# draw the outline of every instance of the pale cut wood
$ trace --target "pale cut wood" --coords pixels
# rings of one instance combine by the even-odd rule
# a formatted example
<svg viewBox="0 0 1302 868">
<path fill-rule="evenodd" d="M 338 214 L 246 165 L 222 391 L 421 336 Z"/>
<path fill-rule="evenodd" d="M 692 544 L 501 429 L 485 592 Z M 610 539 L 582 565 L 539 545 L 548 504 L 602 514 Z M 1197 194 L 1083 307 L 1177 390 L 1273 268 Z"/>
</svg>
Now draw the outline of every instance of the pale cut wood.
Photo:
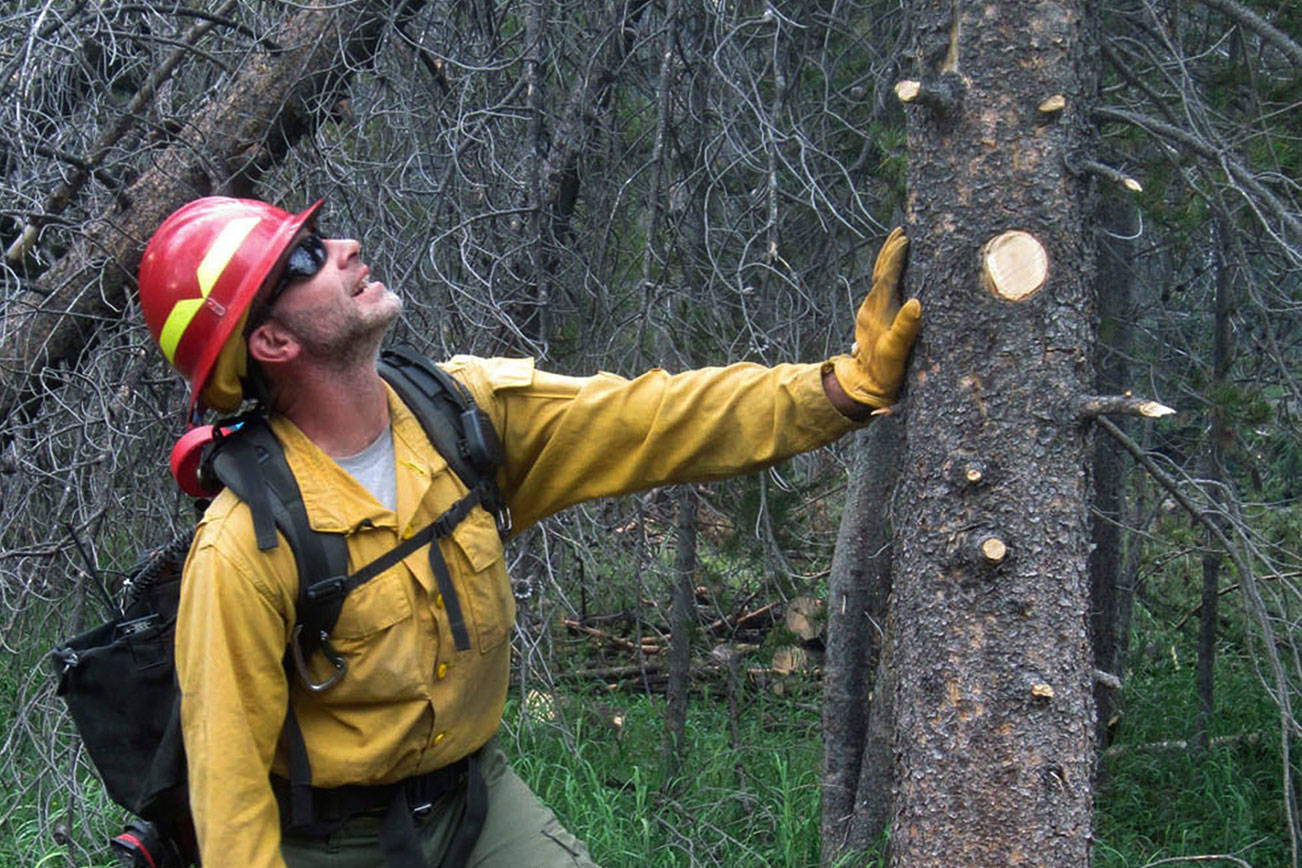
<svg viewBox="0 0 1302 868">
<path fill-rule="evenodd" d="M 1093 160 L 1085 160 L 1080 163 L 1081 168 L 1121 185 L 1131 192 L 1143 192 L 1143 186 L 1138 180 L 1110 166 Z"/>
<path fill-rule="evenodd" d="M 894 90 L 897 97 L 901 102 L 908 103 L 916 100 L 921 90 L 921 82 L 914 80 L 902 80 L 895 85 Z"/>
<path fill-rule="evenodd" d="M 789 674 L 808 671 L 810 667 L 810 656 L 808 651 L 798 646 L 783 646 L 774 652 L 772 664 L 772 670 L 778 674 Z"/>
<path fill-rule="evenodd" d="M 1032 234 L 1019 230 L 1010 230 L 999 235 L 987 242 L 982 251 L 982 274 L 985 287 L 998 297 L 1015 302 L 1025 301 L 1039 291 L 1045 284 L 1048 272 L 1048 256 L 1043 246 Z"/>
<path fill-rule="evenodd" d="M 800 596 L 791 600 L 785 615 L 785 623 L 788 629 L 803 641 L 809 641 L 817 638 L 822 634 L 826 620 L 825 606 L 821 600 L 807 596 Z"/>
<path fill-rule="evenodd" d="M 985 561 L 991 564 L 997 564 L 1002 562 L 1007 554 L 1007 546 L 1002 540 L 996 537 L 988 537 L 980 543 L 980 551 L 982 556 Z"/>
</svg>

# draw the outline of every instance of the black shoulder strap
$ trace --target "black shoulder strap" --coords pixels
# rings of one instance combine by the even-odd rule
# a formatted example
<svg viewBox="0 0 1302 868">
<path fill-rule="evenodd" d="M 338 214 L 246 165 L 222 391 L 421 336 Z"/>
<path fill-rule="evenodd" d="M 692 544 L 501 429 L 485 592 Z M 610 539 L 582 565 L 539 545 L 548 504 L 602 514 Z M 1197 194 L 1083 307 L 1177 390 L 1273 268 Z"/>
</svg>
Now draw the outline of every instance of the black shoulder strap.
<svg viewBox="0 0 1302 868">
<path fill-rule="evenodd" d="M 504 461 L 504 449 L 491 421 L 464 385 L 429 359 L 406 346 L 401 345 L 382 353 L 378 370 L 405 404 L 418 418 L 431 444 L 442 456 L 467 489 L 482 491 L 482 506 L 493 516 L 504 540 L 510 531 L 510 515 L 497 485 L 496 476 Z"/>
<path fill-rule="evenodd" d="M 330 595 L 317 604 L 312 590 L 335 583 L 347 574 L 348 560 L 345 536 L 313 531 L 299 488 L 280 445 L 264 417 L 244 417 L 234 432 L 218 438 L 208 447 L 204 459 L 205 471 L 234 492 L 249 506 L 259 549 L 269 550 L 278 546 L 277 529 L 285 536 L 294 558 L 299 581 L 293 637 L 283 663 L 291 679 L 296 668 L 306 677 L 305 658 L 319 647 L 336 668 L 336 678 L 325 683 L 332 684 L 343 671 L 343 661 L 328 644 L 328 634 L 339 614 L 344 598 Z M 283 732 L 289 761 L 293 808 L 291 822 L 301 825 L 312 821 L 311 770 L 302 734 L 291 701 L 287 706 Z"/>
<path fill-rule="evenodd" d="M 404 346 L 383 352 L 378 367 L 382 376 L 394 389 L 405 405 L 417 416 L 431 444 L 445 459 L 467 488 L 474 488 L 480 475 L 466 453 L 467 449 L 461 430 L 461 414 L 475 405 L 461 384 L 428 359 Z"/>
<path fill-rule="evenodd" d="M 338 583 L 349 572 L 346 538 L 341 534 L 318 532 L 311 527 L 301 493 L 281 447 L 264 418 L 254 416 L 244 418 L 238 429 L 214 441 L 205 460 L 209 472 L 249 506 L 259 549 L 268 551 L 278 545 L 277 528 L 286 537 L 295 561 L 298 577 L 296 640 L 298 650 L 306 656 L 319 647 L 337 619 L 343 600 L 321 592 L 320 588 Z"/>
</svg>

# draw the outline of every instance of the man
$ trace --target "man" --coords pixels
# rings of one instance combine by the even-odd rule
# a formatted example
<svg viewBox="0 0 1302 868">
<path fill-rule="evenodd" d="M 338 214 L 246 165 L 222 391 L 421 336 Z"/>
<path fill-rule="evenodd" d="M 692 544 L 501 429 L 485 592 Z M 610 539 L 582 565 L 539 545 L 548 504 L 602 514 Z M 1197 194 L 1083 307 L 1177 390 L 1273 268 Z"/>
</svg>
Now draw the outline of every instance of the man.
<svg viewBox="0 0 1302 868">
<path fill-rule="evenodd" d="M 325 682 L 331 665 L 318 654 L 298 680 L 281 665 L 294 623 L 298 576 L 289 546 L 258 550 L 248 507 L 227 491 L 212 503 L 198 529 L 185 572 L 176 636 L 176 658 L 192 805 L 204 864 L 211 866 L 379 865 L 392 848 L 393 811 L 367 811 L 320 836 L 283 830 L 276 790 L 289 772 L 281 733 L 290 697 L 310 758 L 312 784 L 322 789 L 393 784 L 473 761 L 466 779 L 482 773 L 488 806 L 468 864 L 489 866 L 588 865 L 588 852 L 511 772 L 495 740 L 509 676 L 509 641 L 515 610 L 495 520 L 477 506 L 440 546 L 453 579 L 449 600 L 425 556 L 415 554 L 348 594 L 329 642 L 347 662 L 346 675 L 328 690 L 316 693 L 299 681 Z M 249 396 L 264 401 L 315 530 L 346 533 L 351 570 L 365 565 L 438 517 L 467 490 L 427 441 L 417 420 L 377 374 L 376 355 L 402 301 L 368 271 L 354 239 L 321 239 L 312 228 L 319 203 L 296 216 L 260 202 L 212 197 L 189 204 L 168 218 L 149 243 L 140 269 L 142 307 L 163 353 L 190 382 L 192 414 L 206 404 L 230 412 Z M 656 369 L 631 381 L 608 374 L 578 378 L 544 373 L 528 359 L 454 358 L 445 365 L 487 413 L 506 450 L 498 481 L 517 531 L 572 503 L 666 484 L 718 479 L 752 471 L 834 440 L 893 402 L 921 316 L 916 299 L 900 307 L 897 294 L 908 241 L 896 229 L 878 257 L 871 292 L 856 317 L 854 352 L 819 364 L 764 367 L 748 363 L 671 375 Z M 456 785 L 413 819 L 422 859 L 431 866 L 471 844 L 457 833 L 477 810 L 473 784 Z M 454 641 L 453 611 L 464 619 L 467 642 Z"/>
</svg>

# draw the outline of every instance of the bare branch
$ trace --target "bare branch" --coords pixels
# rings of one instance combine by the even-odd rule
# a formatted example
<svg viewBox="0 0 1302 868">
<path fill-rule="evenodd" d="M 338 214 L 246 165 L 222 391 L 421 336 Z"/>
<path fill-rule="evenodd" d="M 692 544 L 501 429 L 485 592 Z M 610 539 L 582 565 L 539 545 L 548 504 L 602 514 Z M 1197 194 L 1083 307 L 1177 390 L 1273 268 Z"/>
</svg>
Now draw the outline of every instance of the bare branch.
<svg viewBox="0 0 1302 868">
<path fill-rule="evenodd" d="M 1232 20 L 1256 33 L 1284 54 L 1295 68 L 1302 69 L 1302 46 L 1248 8 L 1233 0 L 1198 0 L 1204 5 L 1223 13 Z"/>
</svg>

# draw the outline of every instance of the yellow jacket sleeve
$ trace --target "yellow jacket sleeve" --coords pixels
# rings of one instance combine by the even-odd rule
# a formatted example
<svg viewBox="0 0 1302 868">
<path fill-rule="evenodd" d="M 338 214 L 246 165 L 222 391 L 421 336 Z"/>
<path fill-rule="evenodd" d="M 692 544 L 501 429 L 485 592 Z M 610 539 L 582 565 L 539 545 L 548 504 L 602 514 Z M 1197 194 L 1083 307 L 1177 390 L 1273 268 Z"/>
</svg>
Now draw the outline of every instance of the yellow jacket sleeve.
<svg viewBox="0 0 1302 868">
<path fill-rule="evenodd" d="M 859 425 L 832 407 L 823 390 L 820 364 L 765 366 L 747 363 L 693 370 L 673 375 L 657 368 L 631 380 L 608 373 L 579 379 L 536 371 L 528 360 L 475 360 L 459 357 L 448 364 L 471 388 L 482 407 L 491 407 L 507 453 L 504 489 L 518 530 L 573 503 L 676 483 L 713 481 L 758 469 L 832 441 Z"/>
<path fill-rule="evenodd" d="M 281 868 L 279 812 L 269 784 L 269 773 L 286 708 L 286 676 L 281 663 L 289 636 L 282 611 L 293 611 L 289 601 L 281 600 L 278 607 L 268 586 L 257 582 L 247 564 L 240 563 L 238 546 L 219 547 L 214 540 L 235 525 L 252 533 L 246 510 L 243 521 L 202 525 L 185 569 L 176 636 L 177 674 L 182 693 L 182 725 L 188 761 L 191 805 L 204 864 Z"/>
</svg>

